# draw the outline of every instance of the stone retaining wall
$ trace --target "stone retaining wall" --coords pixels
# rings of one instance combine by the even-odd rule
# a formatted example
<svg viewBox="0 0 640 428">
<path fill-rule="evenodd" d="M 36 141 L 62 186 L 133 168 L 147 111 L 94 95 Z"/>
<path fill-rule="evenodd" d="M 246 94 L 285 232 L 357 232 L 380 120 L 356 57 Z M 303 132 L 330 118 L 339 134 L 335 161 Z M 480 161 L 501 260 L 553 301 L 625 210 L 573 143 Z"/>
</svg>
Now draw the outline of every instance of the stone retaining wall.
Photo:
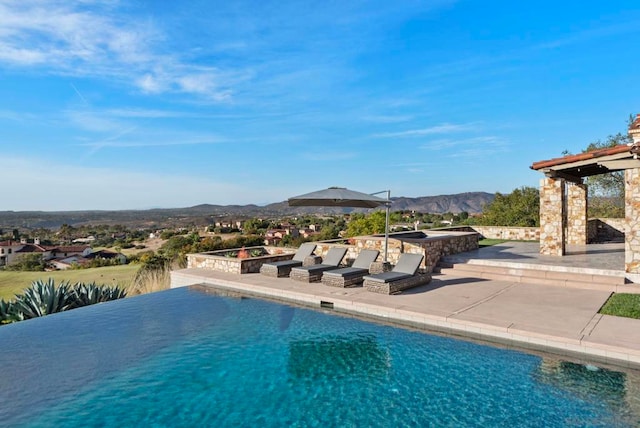
<svg viewBox="0 0 640 428">
<path fill-rule="evenodd" d="M 540 227 L 515 227 L 493 226 L 471 226 L 470 228 L 478 233 L 483 237 L 487 239 L 496 239 L 522 241 L 539 241 L 540 237 Z"/>
<path fill-rule="evenodd" d="M 217 251 L 205 253 L 187 254 L 187 268 L 198 268 L 236 274 L 258 273 L 262 264 L 272 262 L 292 259 L 294 253 L 294 249 L 271 247 L 253 247 L 245 249 L 249 251 L 253 248 L 264 248 L 269 254 L 264 256 L 244 258 L 235 258 L 222 256 L 230 250 Z"/>
<path fill-rule="evenodd" d="M 421 271 L 425 273 L 431 273 L 441 258 L 445 256 L 478 249 L 478 233 L 465 233 L 463 232 L 441 237 L 433 237 L 429 239 L 412 241 L 408 240 L 404 242 L 403 252 L 423 254 L 425 257 L 422 264 Z"/>
<path fill-rule="evenodd" d="M 420 269 L 422 273 L 431 273 L 438 262 L 444 256 L 473 250 L 478 248 L 478 234 L 474 232 L 429 232 L 425 238 L 406 237 L 411 234 L 392 234 L 388 241 L 388 262 L 392 265 L 397 264 L 399 258 L 402 253 L 417 253 L 425 256 Z M 228 250 L 187 255 L 187 268 L 198 268 L 236 274 L 256 273 L 260 271 L 260 266 L 265 263 L 292 259 L 295 249 L 272 247 L 256 247 L 265 249 L 270 255 L 242 259 L 223 256 Z M 377 249 L 380 253 L 376 262 L 381 263 L 384 258 L 384 237 L 372 236 L 353 238 L 350 244 L 343 244 L 344 241 L 332 241 L 316 242 L 316 248 L 314 252 L 316 256 L 324 257 L 331 247 L 343 247 L 348 249 L 342 264 L 351 265 L 362 249 Z M 246 248 L 247 252 L 252 249 Z"/>
<path fill-rule="evenodd" d="M 620 241 L 624 239 L 625 233 L 626 219 L 622 218 L 596 218 L 588 220 L 588 243 L 612 241 Z"/>
</svg>

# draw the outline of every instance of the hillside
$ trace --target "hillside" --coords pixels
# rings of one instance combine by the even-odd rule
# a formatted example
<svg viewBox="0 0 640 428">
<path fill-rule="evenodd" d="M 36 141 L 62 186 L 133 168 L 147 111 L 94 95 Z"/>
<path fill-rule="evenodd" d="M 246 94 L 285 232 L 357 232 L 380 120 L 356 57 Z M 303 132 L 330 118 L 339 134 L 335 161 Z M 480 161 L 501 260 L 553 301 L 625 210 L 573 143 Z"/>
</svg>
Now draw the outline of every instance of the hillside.
<svg viewBox="0 0 640 428">
<path fill-rule="evenodd" d="M 59 211 L 55 212 L 37 211 L 0 211 L 0 229 L 22 228 L 27 229 L 44 228 L 55 229 L 64 224 L 75 226 L 85 224 L 120 224 L 135 228 L 153 228 L 199 226 L 211 225 L 214 218 L 233 217 L 274 217 L 301 214 L 338 214 L 356 211 L 363 212 L 368 210 L 345 208 L 313 207 L 289 207 L 286 201 L 263 206 L 253 205 L 217 205 L 205 204 L 184 208 L 137 210 L 92 211 Z M 478 213 L 482 211 L 482 207 L 493 200 L 494 195 L 484 192 L 468 192 L 459 194 L 410 198 L 406 197 L 392 197 L 392 211 L 413 210 L 417 212 L 433 213 L 458 212 Z"/>
</svg>

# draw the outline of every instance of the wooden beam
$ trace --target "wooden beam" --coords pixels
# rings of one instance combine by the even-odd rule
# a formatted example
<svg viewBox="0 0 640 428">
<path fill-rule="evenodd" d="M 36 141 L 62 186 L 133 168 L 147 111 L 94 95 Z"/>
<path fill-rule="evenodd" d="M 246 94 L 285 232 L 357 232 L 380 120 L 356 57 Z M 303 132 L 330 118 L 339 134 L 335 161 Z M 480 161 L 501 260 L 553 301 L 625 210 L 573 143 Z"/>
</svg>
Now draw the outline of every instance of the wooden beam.
<svg viewBox="0 0 640 428">
<path fill-rule="evenodd" d="M 640 160 L 634 159 L 626 159 L 622 160 L 618 160 L 606 161 L 598 162 L 598 164 L 603 166 L 610 170 L 622 170 L 629 169 L 640 168 Z"/>
<path fill-rule="evenodd" d="M 550 169 L 548 170 L 543 171 L 545 175 L 546 176 L 550 178 L 558 178 L 575 183 L 576 184 L 583 184 L 583 182 L 582 178 L 567 174 L 562 172 Z"/>
</svg>

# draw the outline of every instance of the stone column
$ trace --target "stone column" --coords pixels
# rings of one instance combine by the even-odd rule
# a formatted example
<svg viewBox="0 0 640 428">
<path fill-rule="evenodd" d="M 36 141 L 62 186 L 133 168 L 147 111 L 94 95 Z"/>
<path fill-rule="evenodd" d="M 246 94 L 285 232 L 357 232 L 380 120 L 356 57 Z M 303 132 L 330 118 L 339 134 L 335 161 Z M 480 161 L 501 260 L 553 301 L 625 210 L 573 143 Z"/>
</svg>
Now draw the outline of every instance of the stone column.
<svg viewBox="0 0 640 428">
<path fill-rule="evenodd" d="M 625 238 L 625 271 L 631 273 L 640 273 L 640 168 L 634 168 L 625 170 L 625 215 L 626 219 Z"/>
<path fill-rule="evenodd" d="M 561 256 L 565 254 L 565 245 L 563 220 L 564 202 L 564 180 L 546 177 L 540 181 L 540 253 L 544 255 L 552 255 Z"/>
<path fill-rule="evenodd" d="M 587 186 L 583 184 L 578 184 L 567 181 L 567 244 L 572 245 L 587 245 Z"/>
</svg>

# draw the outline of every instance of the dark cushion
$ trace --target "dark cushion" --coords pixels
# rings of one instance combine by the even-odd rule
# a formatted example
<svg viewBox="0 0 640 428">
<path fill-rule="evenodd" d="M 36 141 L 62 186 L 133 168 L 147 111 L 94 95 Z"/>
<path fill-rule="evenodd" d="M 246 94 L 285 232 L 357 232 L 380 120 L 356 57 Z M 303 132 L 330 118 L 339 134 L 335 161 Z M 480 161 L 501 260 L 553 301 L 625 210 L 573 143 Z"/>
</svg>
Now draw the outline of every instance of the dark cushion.
<svg viewBox="0 0 640 428">
<path fill-rule="evenodd" d="M 364 279 L 366 281 L 372 281 L 384 283 L 387 283 L 403 279 L 412 277 L 413 275 L 408 274 L 399 272 L 395 272 L 391 271 L 392 272 L 386 272 L 373 275 L 365 276 Z"/>
</svg>

